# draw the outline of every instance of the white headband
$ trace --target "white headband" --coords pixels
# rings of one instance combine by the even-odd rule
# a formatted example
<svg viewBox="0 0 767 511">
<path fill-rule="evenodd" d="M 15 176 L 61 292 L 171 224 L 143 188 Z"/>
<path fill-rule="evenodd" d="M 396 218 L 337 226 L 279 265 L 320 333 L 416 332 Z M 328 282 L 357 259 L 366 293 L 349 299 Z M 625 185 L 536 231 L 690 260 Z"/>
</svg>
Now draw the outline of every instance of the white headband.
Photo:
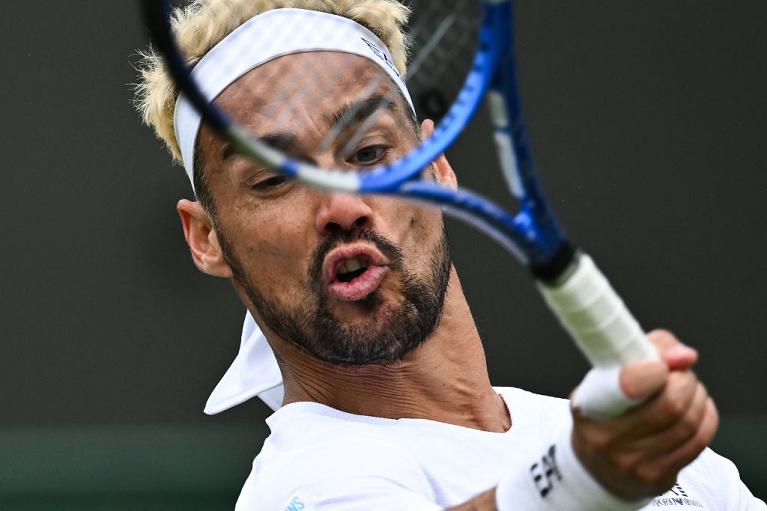
<svg viewBox="0 0 767 511">
<path fill-rule="evenodd" d="M 211 102 L 228 86 L 251 70 L 278 57 L 290 54 L 314 51 L 337 51 L 362 56 L 378 64 L 397 85 L 414 111 L 413 103 L 406 86 L 395 66 L 390 52 L 381 40 L 368 29 L 349 19 L 321 12 L 289 8 L 268 11 L 249 20 L 230 34 L 206 54 L 195 66 L 193 74 L 204 94 Z M 272 350 L 249 312 L 243 326 L 239 353 L 207 401 L 204 413 L 216 414 L 248 400 L 257 395 L 275 411 L 281 406 L 284 392 L 281 374 Z M 195 146 L 201 120 L 199 114 L 184 97 L 180 96 L 176 104 L 174 117 L 176 138 L 181 149 L 183 164 L 193 187 L 193 177 Z"/>
<path fill-rule="evenodd" d="M 350 19 L 322 12 L 290 8 L 282 8 L 268 11 L 252 18 L 236 29 L 214 47 L 197 63 L 192 72 L 205 97 L 211 102 L 231 84 L 250 71 L 276 58 L 290 54 L 317 51 L 334 51 L 359 55 L 377 63 L 391 78 L 401 91 L 413 109 L 413 104 L 406 86 L 395 66 L 392 56 L 385 44 L 371 31 Z M 193 188 L 193 172 L 196 141 L 202 118 L 182 94 L 176 104 L 174 116 L 175 136 L 181 150 L 183 164 Z"/>
</svg>

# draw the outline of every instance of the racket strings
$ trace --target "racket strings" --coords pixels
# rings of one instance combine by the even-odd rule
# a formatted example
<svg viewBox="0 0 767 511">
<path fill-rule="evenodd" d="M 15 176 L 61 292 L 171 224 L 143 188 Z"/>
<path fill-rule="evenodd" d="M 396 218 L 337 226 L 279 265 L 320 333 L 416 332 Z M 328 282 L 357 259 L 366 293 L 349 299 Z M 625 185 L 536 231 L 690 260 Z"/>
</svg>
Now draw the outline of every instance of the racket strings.
<svg viewBox="0 0 767 511">
<path fill-rule="evenodd" d="M 415 97 L 438 91 L 446 104 L 451 104 L 462 87 L 464 79 L 470 69 L 473 56 L 477 48 L 481 14 L 480 2 L 468 0 L 458 0 L 452 2 L 420 0 L 413 2 L 412 7 L 414 14 L 410 27 L 410 34 L 412 42 L 412 51 L 407 78 L 408 85 Z"/>
<path fill-rule="evenodd" d="M 259 117 L 267 122 L 269 126 L 260 125 L 258 131 L 288 131 L 296 119 L 300 119 L 307 105 L 319 105 L 333 92 L 333 85 L 339 73 L 343 72 L 343 68 L 329 65 L 328 60 L 320 58 L 315 61 L 316 65 L 300 67 L 290 66 L 288 75 L 278 80 L 269 90 L 270 100 L 260 107 Z M 344 131 L 344 123 L 337 123 L 314 148 L 309 146 L 309 150 L 323 152 L 338 142 Z M 278 48 L 284 43 L 297 35 L 291 28 L 282 26 L 279 31 L 273 30 L 264 34 L 264 40 L 270 41 L 273 46 Z M 368 82 L 360 95 L 362 97 L 369 95 L 377 88 L 385 77 L 378 75 Z M 241 54 L 234 56 L 231 60 L 223 63 L 223 69 L 235 67 L 234 59 L 248 57 Z M 347 32 L 340 31 L 335 35 L 339 40 L 349 36 Z M 248 131 L 256 135 L 251 126 L 243 126 Z M 254 94 L 263 94 L 263 90 L 257 91 L 253 90 Z M 346 153 L 353 139 L 345 147 Z M 354 115 L 357 110 L 351 110 L 349 114 Z M 360 133 L 358 139 L 364 134 Z"/>
<path fill-rule="evenodd" d="M 334 81 L 338 74 L 343 72 L 343 68 L 326 65 L 320 65 L 307 68 L 291 69 L 290 80 L 284 80 L 286 85 L 280 85 L 278 98 L 270 104 L 263 114 L 266 118 L 271 119 L 270 124 L 275 130 L 289 130 L 295 123 L 295 119 L 305 117 L 304 109 L 309 105 L 321 105 L 328 96 L 340 92 L 335 90 Z M 337 154 L 343 158 L 349 156 L 377 122 L 380 111 L 375 112 L 364 119 L 362 123 L 355 125 L 353 121 L 364 107 L 364 103 L 351 103 L 351 107 L 327 131 L 323 138 L 313 145 L 306 148 L 310 152 L 320 154 L 328 153 L 335 147 L 341 147 Z M 364 84 L 364 88 L 358 94 L 360 98 L 372 97 L 387 78 L 383 75 L 375 75 Z"/>
<path fill-rule="evenodd" d="M 307 89 L 302 84 L 302 76 L 295 75 L 292 80 L 286 80 L 281 83 L 279 88 L 275 88 L 276 96 L 273 101 L 265 104 L 262 110 L 262 117 L 270 119 L 273 126 L 281 126 L 285 119 L 293 116 L 295 103 L 288 100 L 300 90 Z M 228 74 L 229 70 L 237 68 L 238 60 L 249 59 L 252 55 L 261 50 L 261 48 L 246 48 L 245 52 L 236 54 L 232 53 L 228 55 L 228 59 L 224 61 L 217 55 L 222 76 Z M 276 46 L 282 42 L 285 35 L 274 30 L 267 30 L 262 40 L 271 41 L 272 46 Z M 226 8 L 235 10 L 239 7 L 235 2 L 226 6 L 222 6 L 218 12 L 219 17 L 227 19 Z M 237 37 L 233 33 L 230 38 Z M 245 129 L 250 128 L 246 124 Z"/>
</svg>

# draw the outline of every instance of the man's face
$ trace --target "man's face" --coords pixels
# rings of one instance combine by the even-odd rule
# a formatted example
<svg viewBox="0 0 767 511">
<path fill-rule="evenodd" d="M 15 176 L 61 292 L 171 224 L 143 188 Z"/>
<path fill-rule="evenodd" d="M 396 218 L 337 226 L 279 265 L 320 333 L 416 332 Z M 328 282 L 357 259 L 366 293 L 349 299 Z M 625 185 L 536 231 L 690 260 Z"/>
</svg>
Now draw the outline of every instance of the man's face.
<svg viewBox="0 0 767 511">
<path fill-rule="evenodd" d="M 326 362 L 353 365 L 394 363 L 423 342 L 430 334 L 440 318 L 451 265 L 440 211 L 387 197 L 328 194 L 296 184 L 236 154 L 204 127 L 197 145 L 215 206 L 215 230 L 241 296 L 249 302 L 260 325 L 287 341 L 295 343 Z M 314 52 L 284 56 L 252 71 L 227 88 L 215 102 L 257 136 L 297 158 L 328 168 L 363 169 L 394 161 L 416 146 L 419 139 L 396 87 L 377 65 L 359 56 L 340 53 Z"/>
</svg>

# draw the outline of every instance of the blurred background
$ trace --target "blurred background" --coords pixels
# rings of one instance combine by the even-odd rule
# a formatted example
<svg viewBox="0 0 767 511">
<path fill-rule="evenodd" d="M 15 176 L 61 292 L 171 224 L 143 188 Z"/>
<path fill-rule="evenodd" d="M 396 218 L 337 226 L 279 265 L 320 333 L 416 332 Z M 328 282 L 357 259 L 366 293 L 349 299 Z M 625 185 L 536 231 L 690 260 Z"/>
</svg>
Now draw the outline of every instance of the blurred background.
<svg viewBox="0 0 767 511">
<path fill-rule="evenodd" d="M 130 106 L 138 51 L 146 40 L 135 2 L 11 2 L 0 19 L 0 47 L 4 68 L 0 98 L 6 127 L 0 140 L 5 170 L 2 189 L 3 228 L 0 281 L 0 510 L 230 510 L 268 431 L 263 421 L 270 411 L 256 400 L 213 418 L 202 414 L 203 403 L 236 354 L 244 310 L 228 283 L 198 274 L 190 260 L 175 211 L 175 202 L 191 193 L 182 169 L 172 166 L 160 143 L 140 123 Z M 525 0 L 518 2 L 518 40 L 523 94 L 535 152 L 549 193 L 572 238 L 590 250 L 646 328 L 665 326 L 701 351 L 698 372 L 718 402 L 723 424 L 713 447 L 736 462 L 755 495 L 767 496 L 767 347 L 767 231 L 763 226 L 767 213 L 767 65 L 767 3 L 758 0 L 596 1 Z M 453 255 L 485 342 L 493 382 L 565 397 L 583 376 L 587 366 L 543 306 L 524 271 L 500 249 L 470 229 L 450 223 Z M 449 156 L 463 184 L 505 200 L 483 113 Z"/>
</svg>

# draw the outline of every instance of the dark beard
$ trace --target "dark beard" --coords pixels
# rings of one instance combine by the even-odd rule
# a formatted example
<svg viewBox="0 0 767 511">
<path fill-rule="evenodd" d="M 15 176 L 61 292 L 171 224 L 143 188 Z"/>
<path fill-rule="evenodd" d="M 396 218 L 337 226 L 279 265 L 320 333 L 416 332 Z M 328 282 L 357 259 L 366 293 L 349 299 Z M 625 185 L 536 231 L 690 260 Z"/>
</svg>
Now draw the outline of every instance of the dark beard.
<svg viewBox="0 0 767 511">
<path fill-rule="evenodd" d="M 376 365 L 389 365 L 398 362 L 426 341 L 437 325 L 441 317 L 450 274 L 451 262 L 446 232 L 443 225 L 442 235 L 431 258 L 429 274 L 422 278 L 403 269 L 401 251 L 386 238 L 370 230 L 360 230 L 340 232 L 328 238 L 315 250 L 309 270 L 307 288 L 311 297 L 290 305 L 267 300 L 252 284 L 229 243 L 219 230 L 219 239 L 224 256 L 236 278 L 241 284 L 255 309 L 254 317 L 259 318 L 267 328 L 280 337 L 299 346 L 317 358 L 330 364 L 347 366 Z M 386 307 L 386 321 L 374 328 L 367 326 L 352 326 L 341 321 L 331 313 L 326 292 L 317 289 L 325 256 L 337 245 L 356 241 L 370 241 L 390 260 L 390 269 L 401 273 L 402 304 Z M 377 291 L 356 304 L 373 312 L 380 305 L 380 297 Z"/>
</svg>

